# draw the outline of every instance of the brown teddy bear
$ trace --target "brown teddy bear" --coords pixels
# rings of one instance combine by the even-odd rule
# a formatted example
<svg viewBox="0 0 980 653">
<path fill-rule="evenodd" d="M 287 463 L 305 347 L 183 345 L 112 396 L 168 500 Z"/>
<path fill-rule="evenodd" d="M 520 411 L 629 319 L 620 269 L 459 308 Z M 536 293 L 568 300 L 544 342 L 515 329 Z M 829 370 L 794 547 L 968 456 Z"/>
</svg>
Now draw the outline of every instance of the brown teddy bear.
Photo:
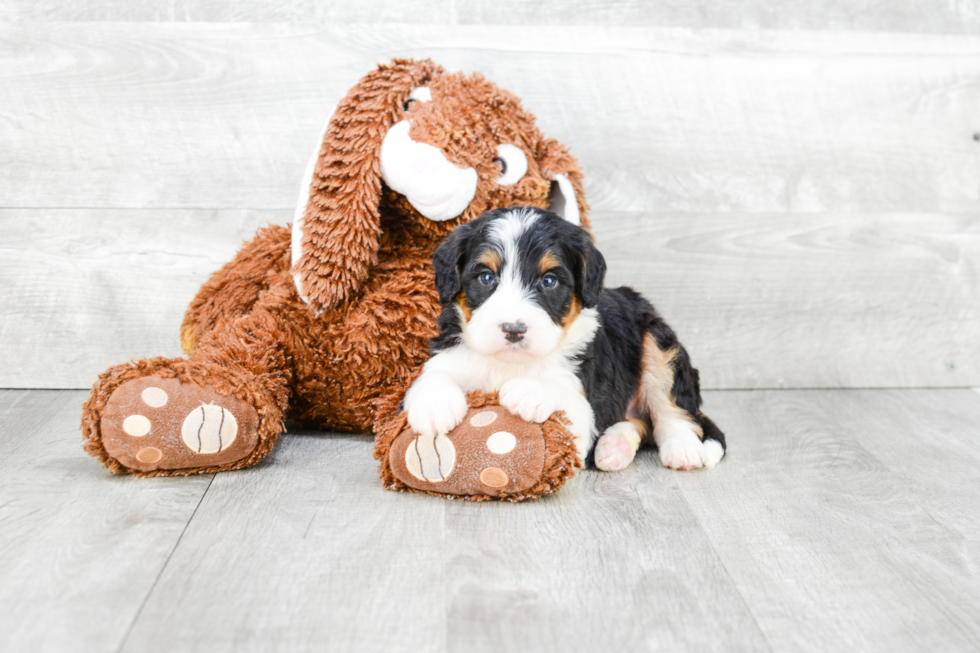
<svg viewBox="0 0 980 653">
<path fill-rule="evenodd" d="M 148 358 L 112 367 L 99 377 L 82 412 L 84 448 L 113 472 L 149 476 L 206 473 L 252 466 L 270 452 L 282 431 L 285 416 L 332 431 L 378 432 L 381 425 L 397 431 L 399 401 L 423 364 L 439 310 L 431 262 L 434 249 L 453 228 L 495 207 L 529 205 L 561 211 L 568 220 L 587 225 L 580 169 L 563 144 L 544 138 L 517 98 L 476 74 L 448 73 L 431 61 L 394 60 L 363 77 L 339 104 L 308 171 L 292 232 L 288 226 L 266 227 L 204 285 L 188 309 L 181 328 L 181 341 L 188 358 Z M 509 487 L 491 472 L 484 488 L 440 491 L 486 497 L 546 492 L 534 476 L 560 477 L 569 457 L 561 444 L 559 415 L 549 426 L 526 425 L 556 463 L 555 469 L 516 474 Z M 390 488 L 408 489 L 411 485 L 395 480 L 400 470 L 388 470 L 387 442 L 378 452 L 384 463 L 381 474 Z M 463 440 L 483 437 L 461 432 Z"/>
</svg>

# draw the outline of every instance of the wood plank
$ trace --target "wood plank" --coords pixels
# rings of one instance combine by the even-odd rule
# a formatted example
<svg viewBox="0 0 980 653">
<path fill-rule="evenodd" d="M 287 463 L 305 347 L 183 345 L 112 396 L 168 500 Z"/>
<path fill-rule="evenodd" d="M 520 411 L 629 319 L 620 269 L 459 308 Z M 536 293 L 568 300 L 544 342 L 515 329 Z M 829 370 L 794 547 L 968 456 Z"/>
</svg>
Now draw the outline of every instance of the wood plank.
<svg viewBox="0 0 980 653">
<path fill-rule="evenodd" d="M 980 104 L 980 37 L 868 33 L 581 27 L 392 25 L 329 25 L 65 23 L 0 26 L 0 141 L 0 207 L 241 208 L 291 208 L 307 155 L 336 100 L 368 69 L 392 56 L 433 56 L 451 69 L 479 70 L 525 99 L 546 133 L 568 143 L 586 168 L 588 197 L 596 210 L 651 210 L 701 212 L 975 212 L 980 196 L 976 109 Z"/>
<path fill-rule="evenodd" d="M 208 276 L 231 259 L 244 240 L 252 237 L 259 226 L 272 222 L 284 223 L 292 217 L 292 211 L 9 210 L 0 212 L 0 247 L 6 264 L 0 270 L 0 387 L 88 388 L 106 367 L 135 358 L 161 355 L 180 356 L 179 328 L 185 309 Z"/>
<path fill-rule="evenodd" d="M 688 348 L 707 388 L 975 386 L 980 380 L 980 242 L 980 215 L 927 215 L 783 214 L 779 215 L 616 213 L 598 215 L 595 225 L 598 243 L 608 259 L 607 286 L 632 285 L 652 300 Z"/>
<path fill-rule="evenodd" d="M 915 214 L 877 215 L 596 212 L 593 223 L 608 264 L 607 286 L 632 285 L 652 300 L 688 348 L 707 388 L 966 386 L 980 384 L 980 268 L 980 217 L 967 215 Z M 185 308 L 208 275 L 226 262 L 260 224 L 289 221 L 291 211 L 0 210 L 0 250 L 9 264 L 0 269 L 0 387 L 89 387 L 103 369 L 131 358 L 156 355 L 179 355 L 178 329 Z"/>
<path fill-rule="evenodd" d="M 384 492 L 376 483 L 368 439 L 352 436 L 287 435 L 270 462 L 254 470 L 218 477 L 141 615 L 124 650 L 375 650 L 480 651 L 641 650 L 968 650 L 980 638 L 977 558 L 980 509 L 970 486 L 978 456 L 972 444 L 980 397 L 968 391 L 892 391 L 716 392 L 706 395 L 706 409 L 730 435 L 730 456 L 714 471 L 680 474 L 663 470 L 648 450 L 624 473 L 585 472 L 553 497 L 527 504 L 472 504 Z M 935 439 L 922 452 L 927 463 L 919 472 L 907 444 L 918 444 L 920 434 Z M 958 489 L 966 495 L 937 516 L 932 509 Z M 883 464 L 880 445 L 887 436 L 894 460 Z M 941 472 L 957 457 L 964 457 L 944 479 Z"/>
<path fill-rule="evenodd" d="M 491 504 L 477 507 L 457 502 L 448 507 L 446 516 L 449 577 L 448 599 L 449 651 L 760 651 L 771 650 L 752 613 L 743 600 L 679 490 L 679 477 L 663 469 L 648 451 L 622 473 L 583 472 L 553 497 L 526 505 Z"/>
<path fill-rule="evenodd" d="M 381 489 L 366 437 L 301 434 L 284 437 L 271 462 L 251 471 L 217 477 L 125 645 L 124 651 L 182 650 L 485 651 L 629 650 L 670 642 L 674 650 L 697 648 L 721 635 L 728 641 L 725 650 L 765 650 L 765 643 L 678 493 L 675 479 L 646 459 L 641 467 L 621 476 L 584 475 L 552 499 L 526 504 L 475 504 L 391 493 Z"/>
<path fill-rule="evenodd" d="M 7 651 L 116 651 L 211 481 L 211 477 L 148 481 L 112 476 L 81 450 L 78 426 L 83 392 L 0 391 L 0 492 L 0 633 L 0 649 Z"/>
<path fill-rule="evenodd" d="M 387 492 L 379 487 L 367 437 L 301 432 L 285 436 L 269 459 L 251 470 L 218 475 L 183 532 L 210 478 L 140 480 L 109 476 L 77 449 L 78 392 L 0 391 L 0 431 L 20 436 L 0 439 L 0 643 L 3 650 L 324 650 L 525 651 L 594 650 L 972 650 L 980 639 L 980 493 L 974 481 L 980 454 L 975 446 L 980 394 L 969 390 L 707 392 L 706 409 L 729 435 L 730 453 L 716 470 L 686 474 L 662 470 L 648 449 L 623 473 L 584 472 L 554 497 L 526 504 L 473 504 Z"/>
<path fill-rule="evenodd" d="M 980 641 L 980 574 L 977 562 L 980 510 L 975 487 L 977 457 L 975 440 L 980 397 L 968 391 L 872 391 L 731 392 L 712 395 L 712 415 L 732 437 L 730 455 L 713 473 L 684 475 L 678 481 L 685 498 L 774 650 L 810 651 L 845 650 L 878 651 L 973 650 Z M 966 496 L 943 509 L 943 502 L 959 491 Z"/>
<path fill-rule="evenodd" d="M 945 541 L 962 563 L 972 569 L 974 580 L 980 567 L 980 546 L 976 545 L 979 529 L 977 515 L 980 504 L 980 487 L 975 481 L 980 455 L 977 445 L 977 426 L 980 422 L 980 389 L 975 390 L 862 392 L 845 394 L 845 409 L 849 414 L 870 408 L 868 417 L 871 427 L 853 431 L 854 437 L 886 467 L 903 478 L 904 485 L 917 496 L 917 503 L 945 530 Z"/>
<path fill-rule="evenodd" d="M 314 651 L 422 651 L 445 650 L 445 500 L 430 498 L 416 500 L 382 489 L 371 454 L 372 442 L 368 437 L 304 432 L 284 437 L 275 452 L 256 468 L 217 476 L 125 644 L 122 651 Z"/>
<path fill-rule="evenodd" d="M 886 4 L 877 0 L 858 0 L 845 4 L 829 1 L 790 0 L 777 6 L 758 0 L 715 2 L 643 2 L 639 0 L 580 0 L 576 2 L 545 0 L 529 3 L 518 0 L 402 0 L 397 3 L 369 0 L 356 3 L 310 3 L 303 0 L 251 0 L 247 2 L 225 3 L 212 0 L 174 0 L 167 2 L 112 0 L 96 2 L 59 3 L 52 0 L 9 0 L 0 7 L 0 21 L 32 20 L 127 21 L 250 21 L 257 22 L 280 21 L 332 24 L 348 22 L 389 23 L 552 25 L 580 25 L 715 28 L 803 29 L 954 33 L 977 33 L 980 29 L 980 5 L 974 0 L 962 0 L 954 3 L 937 0 L 894 0 Z"/>
</svg>

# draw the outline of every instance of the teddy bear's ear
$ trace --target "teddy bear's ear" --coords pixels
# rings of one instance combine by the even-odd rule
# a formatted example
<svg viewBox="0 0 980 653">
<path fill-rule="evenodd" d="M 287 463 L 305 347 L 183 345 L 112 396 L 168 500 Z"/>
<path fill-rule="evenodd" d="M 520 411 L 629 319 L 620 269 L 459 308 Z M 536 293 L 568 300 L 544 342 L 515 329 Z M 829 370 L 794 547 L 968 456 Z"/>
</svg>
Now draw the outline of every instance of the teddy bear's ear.
<svg viewBox="0 0 980 653">
<path fill-rule="evenodd" d="M 549 210 L 575 224 L 579 224 L 587 229 L 591 229 L 588 217 L 588 206 L 585 200 L 582 184 L 583 175 L 577 161 L 568 151 L 566 147 L 554 139 L 543 139 L 537 149 L 536 157 L 539 167 L 546 177 L 551 180 L 551 190 L 549 196 Z"/>
<path fill-rule="evenodd" d="M 319 311 L 335 307 L 358 292 L 377 260 L 381 230 L 379 208 L 382 189 L 379 162 L 380 147 L 387 131 L 398 120 L 403 104 L 410 93 L 443 69 L 429 60 L 416 61 L 395 59 L 390 65 L 383 65 L 360 80 L 340 103 L 329 122 L 318 154 L 308 167 L 305 179 L 309 181 L 301 191 L 293 228 L 292 254 L 294 279 L 301 298 Z"/>
</svg>

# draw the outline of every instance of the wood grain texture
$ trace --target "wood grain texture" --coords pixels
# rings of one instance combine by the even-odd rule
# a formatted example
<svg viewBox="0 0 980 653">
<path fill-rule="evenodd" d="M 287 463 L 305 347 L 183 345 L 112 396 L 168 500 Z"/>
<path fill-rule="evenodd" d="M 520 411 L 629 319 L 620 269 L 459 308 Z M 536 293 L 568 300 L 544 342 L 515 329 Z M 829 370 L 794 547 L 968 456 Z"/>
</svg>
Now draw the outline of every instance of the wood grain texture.
<svg viewBox="0 0 980 653">
<path fill-rule="evenodd" d="M 750 608 L 732 587 L 730 577 L 679 490 L 677 477 L 661 468 L 648 451 L 630 468 L 621 474 L 581 473 L 552 498 L 516 507 L 497 503 L 478 508 L 457 502 L 447 507 L 446 524 L 448 579 L 448 651 L 761 651 L 770 650 Z"/>
<path fill-rule="evenodd" d="M 61 23 L 0 27 L 0 182 L 0 207 L 241 208 L 292 208 L 307 155 L 334 104 L 363 73 L 393 56 L 432 56 L 451 69 L 477 70 L 522 97 L 546 133 L 567 143 L 585 167 L 590 203 L 598 210 L 634 210 L 780 212 L 974 212 L 980 197 L 980 144 L 972 138 L 978 130 L 980 37 L 917 35 L 577 27 L 390 25 L 333 25 L 323 28 L 279 25 Z"/>
<path fill-rule="evenodd" d="M 252 237 L 259 225 L 285 222 L 292 217 L 292 211 L 264 211 L 0 210 L 0 249 L 5 263 L 0 269 L 0 387 L 90 387 L 104 368 L 135 358 L 161 355 L 180 356 L 179 327 L 185 309 L 208 276 L 231 259 L 244 240 Z"/>
<path fill-rule="evenodd" d="M 82 451 L 78 425 L 84 392 L 0 391 L 0 522 L 0 650 L 9 651 L 117 651 L 210 482 L 210 476 L 148 483 L 128 478 L 113 477 Z"/>
<path fill-rule="evenodd" d="M 980 641 L 980 576 L 977 551 L 980 533 L 976 483 L 976 425 L 980 419 L 980 396 L 967 390 L 907 391 L 826 391 L 727 393 L 711 397 L 718 408 L 713 415 L 732 437 L 729 457 L 711 474 L 683 476 L 678 480 L 685 498 L 774 650 L 815 651 L 973 650 Z"/>
<path fill-rule="evenodd" d="M 599 214 L 594 221 L 597 238 L 608 264 L 607 286 L 632 285 L 649 298 L 676 331 L 700 370 L 704 388 L 966 386 L 980 383 L 980 216 L 925 215 L 793 214 L 776 215 L 624 213 Z"/>
<path fill-rule="evenodd" d="M 809 214 L 771 215 L 595 212 L 595 231 L 608 265 L 607 286 L 632 285 L 655 303 L 690 351 L 705 388 L 960 386 L 980 384 L 980 220 L 977 216 Z M 178 331 L 183 312 L 202 282 L 264 223 L 286 223 L 290 211 L 0 210 L 0 250 L 8 264 L 0 268 L 0 387 L 89 387 L 104 368 L 135 357 L 179 354 Z"/>
<path fill-rule="evenodd" d="M 121 651 L 179 650 L 184 651 L 445 651 L 446 607 L 444 499 L 406 503 L 404 495 L 385 491 L 378 480 L 369 437 L 305 433 L 285 437 L 271 456 L 255 468 L 217 477 Z"/>
<path fill-rule="evenodd" d="M 980 491 L 975 484 L 980 393 L 966 390 L 709 391 L 705 407 L 729 436 L 730 453 L 715 470 L 687 473 L 663 470 L 650 450 L 642 450 L 633 466 L 621 473 L 583 472 L 552 498 L 521 504 L 473 504 L 384 491 L 377 480 L 370 438 L 310 432 L 288 433 L 271 456 L 254 469 L 217 475 L 194 513 L 209 478 L 135 480 L 108 476 L 76 446 L 79 392 L 0 391 L 0 427 L 21 437 L 0 439 L 0 579 L 3 583 L 0 640 L 4 650 L 243 651 L 574 651 L 578 650 L 859 651 L 972 650 L 980 639 Z"/>
<path fill-rule="evenodd" d="M 980 385 L 977 208 L 980 204 L 980 112 L 980 37 L 567 27 L 394 25 L 116 24 L 0 24 L 0 208 L 0 224 L 0 387 L 88 387 L 105 367 L 134 357 L 177 354 L 177 326 L 195 290 L 262 223 L 288 221 L 306 157 L 333 105 L 366 70 L 391 56 L 433 56 L 452 69 L 479 70 L 523 97 L 546 133 L 570 145 L 585 167 L 596 232 L 610 263 L 610 283 L 635 285 L 655 302 L 691 350 L 707 388 L 928 386 Z"/>
<path fill-rule="evenodd" d="M 72 21 L 249 21 L 258 22 L 281 21 L 330 24 L 350 22 L 383 23 L 564 25 L 640 26 L 657 27 L 794 29 L 959 33 L 980 32 L 980 4 L 976 0 L 940 1 L 895 0 L 886 4 L 877 0 L 846 2 L 793 0 L 776 5 L 758 0 L 729 0 L 722 2 L 687 2 L 680 0 L 653 3 L 640 0 L 595 0 L 523 2 L 519 0 L 402 0 L 398 2 L 368 0 L 356 3 L 252 0 L 230 3 L 213 0 L 173 0 L 162 2 L 113 0 L 61 2 L 50 0 L 8 0 L 0 9 L 0 21 L 27 20 Z"/>
<path fill-rule="evenodd" d="M 269 465 L 217 477 L 122 650 L 351 651 L 500 651 L 639 650 L 669 644 L 673 650 L 765 650 L 766 643 L 677 490 L 676 480 L 646 458 L 641 468 L 619 477 L 585 474 L 550 499 L 520 505 L 449 502 L 439 498 L 388 493 L 378 483 L 369 439 L 352 436 L 317 436 L 306 433 L 283 438 Z"/>
</svg>

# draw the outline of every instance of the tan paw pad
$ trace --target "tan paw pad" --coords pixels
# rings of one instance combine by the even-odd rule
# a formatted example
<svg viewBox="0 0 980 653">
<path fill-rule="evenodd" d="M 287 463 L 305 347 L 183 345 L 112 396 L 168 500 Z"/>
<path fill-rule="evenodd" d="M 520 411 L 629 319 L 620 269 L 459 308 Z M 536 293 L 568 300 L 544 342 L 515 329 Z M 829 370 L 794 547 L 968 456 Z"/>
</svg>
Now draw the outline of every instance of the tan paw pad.
<svg viewBox="0 0 980 653">
<path fill-rule="evenodd" d="M 481 471 L 480 476 L 480 481 L 486 486 L 494 488 L 498 488 L 506 486 L 509 481 L 509 477 L 502 469 L 495 467 L 489 467 Z"/>
<path fill-rule="evenodd" d="M 444 481 L 449 477 L 455 465 L 456 454 L 455 447 L 448 437 L 443 435 L 435 438 L 423 436 L 416 437 L 406 450 L 405 461 L 408 471 L 419 480 L 431 483 L 436 483 Z"/>
<path fill-rule="evenodd" d="M 494 454 L 503 455 L 509 453 L 516 447 L 517 441 L 516 437 L 511 433 L 505 431 L 501 431 L 495 433 L 488 438 L 486 444 L 487 448 Z"/>
<path fill-rule="evenodd" d="M 150 464 L 158 462 L 162 457 L 162 451 L 154 447 L 147 447 L 140 449 L 136 455 L 137 460 L 143 463 Z"/>
<path fill-rule="evenodd" d="M 205 454 L 213 454 L 227 449 L 234 441 L 237 435 L 238 427 L 236 419 L 230 411 L 218 405 L 212 404 L 203 405 L 192 411 L 186 417 L 181 428 L 182 438 L 186 446 L 196 453 Z"/>
<path fill-rule="evenodd" d="M 169 398 L 166 392 L 161 388 L 152 386 L 142 390 L 141 397 L 144 403 L 151 407 L 158 408 L 165 406 Z"/>
<path fill-rule="evenodd" d="M 142 437 L 147 435 L 151 428 L 151 423 L 149 419 L 142 415 L 129 415 L 123 422 L 123 429 L 126 434 L 135 437 Z"/>
<path fill-rule="evenodd" d="M 481 428 L 490 424 L 497 419 L 497 413 L 493 411 L 483 411 L 471 416 L 470 423 L 473 427 Z"/>
</svg>

